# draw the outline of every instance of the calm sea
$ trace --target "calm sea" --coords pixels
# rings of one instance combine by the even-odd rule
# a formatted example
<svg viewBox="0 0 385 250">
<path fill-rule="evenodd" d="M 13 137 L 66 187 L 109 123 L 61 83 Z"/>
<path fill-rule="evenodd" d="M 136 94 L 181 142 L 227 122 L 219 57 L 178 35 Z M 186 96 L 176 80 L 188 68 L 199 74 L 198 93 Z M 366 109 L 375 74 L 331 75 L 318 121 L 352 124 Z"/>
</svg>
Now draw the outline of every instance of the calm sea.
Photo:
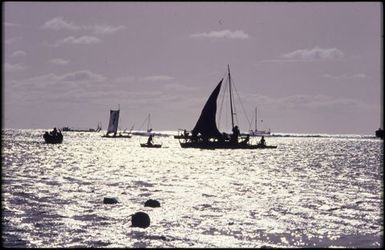
<svg viewBox="0 0 385 250">
<path fill-rule="evenodd" d="M 28 130 L 2 129 L 2 238 L 4 247 L 333 247 L 383 247 L 383 207 L 384 203 L 383 182 L 383 141 L 375 138 L 359 136 L 273 137 L 266 138 L 267 144 L 278 145 L 278 149 L 240 150 L 214 150 L 182 149 L 174 137 L 154 137 L 154 143 L 162 143 L 163 147 L 158 149 L 141 148 L 139 144 L 147 141 L 146 137 L 135 136 L 130 139 L 103 139 L 99 133 L 64 132 L 64 142 L 59 145 L 45 144 L 42 136 L 44 130 Z M 152 224 L 146 229 L 131 227 L 130 215 L 139 211 L 148 212 Z M 160 208 L 143 207 L 147 199 L 157 199 L 161 204 Z M 103 204 L 104 197 L 115 197 L 120 202 L 116 204 Z"/>
</svg>

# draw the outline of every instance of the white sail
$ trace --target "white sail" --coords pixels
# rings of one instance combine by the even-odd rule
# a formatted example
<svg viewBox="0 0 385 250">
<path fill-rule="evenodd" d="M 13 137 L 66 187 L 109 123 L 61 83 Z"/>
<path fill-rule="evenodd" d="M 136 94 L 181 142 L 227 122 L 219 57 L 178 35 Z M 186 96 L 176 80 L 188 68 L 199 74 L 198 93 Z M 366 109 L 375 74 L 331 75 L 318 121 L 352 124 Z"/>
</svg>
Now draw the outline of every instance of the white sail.
<svg viewBox="0 0 385 250">
<path fill-rule="evenodd" d="M 120 110 L 110 110 L 110 118 L 107 133 L 114 132 L 112 133 L 116 133 L 118 128 L 119 116 L 119 114 Z"/>
</svg>

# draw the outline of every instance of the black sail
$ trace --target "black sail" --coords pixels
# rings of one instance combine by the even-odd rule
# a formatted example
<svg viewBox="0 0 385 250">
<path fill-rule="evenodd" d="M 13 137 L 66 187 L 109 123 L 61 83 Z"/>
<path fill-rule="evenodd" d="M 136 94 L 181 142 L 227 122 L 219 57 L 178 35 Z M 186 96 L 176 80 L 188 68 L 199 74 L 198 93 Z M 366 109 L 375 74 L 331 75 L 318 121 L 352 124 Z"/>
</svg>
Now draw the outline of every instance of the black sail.
<svg viewBox="0 0 385 250">
<path fill-rule="evenodd" d="M 199 132 L 201 134 L 203 138 L 220 138 L 223 136 L 222 135 L 219 131 L 216 125 L 216 120 L 217 98 L 219 94 L 221 86 L 223 79 L 222 79 L 212 93 L 208 99 L 195 126 L 191 133 L 196 136 Z"/>
</svg>

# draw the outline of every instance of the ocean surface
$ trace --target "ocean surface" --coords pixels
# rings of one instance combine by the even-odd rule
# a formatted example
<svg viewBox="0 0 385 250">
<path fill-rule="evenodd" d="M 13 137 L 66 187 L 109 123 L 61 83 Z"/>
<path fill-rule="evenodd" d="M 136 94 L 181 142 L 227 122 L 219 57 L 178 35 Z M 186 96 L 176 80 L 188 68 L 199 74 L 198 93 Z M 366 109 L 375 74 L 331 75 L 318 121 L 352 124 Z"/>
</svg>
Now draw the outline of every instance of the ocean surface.
<svg viewBox="0 0 385 250">
<path fill-rule="evenodd" d="M 266 137 L 267 145 L 277 145 L 278 149 L 236 150 L 216 150 L 182 149 L 174 137 L 154 137 L 154 143 L 162 143 L 162 148 L 141 148 L 139 144 L 147 141 L 147 137 L 135 136 L 129 139 L 113 139 L 100 137 L 104 133 L 63 132 L 64 140 L 60 145 L 45 144 L 42 136 L 45 130 L 31 129 L 2 129 L 2 241 L 4 247 L 208 247 L 360 247 L 377 248 L 383 246 L 384 222 L 383 163 L 383 140 L 368 136 L 294 136 Z M 131 226 L 130 216 L 139 210 L 150 215 L 151 225 L 144 229 Z M 143 207 L 147 199 L 157 199 L 162 205 L 158 208 Z M 114 197 L 120 202 L 116 204 L 103 204 L 104 197 Z"/>
</svg>

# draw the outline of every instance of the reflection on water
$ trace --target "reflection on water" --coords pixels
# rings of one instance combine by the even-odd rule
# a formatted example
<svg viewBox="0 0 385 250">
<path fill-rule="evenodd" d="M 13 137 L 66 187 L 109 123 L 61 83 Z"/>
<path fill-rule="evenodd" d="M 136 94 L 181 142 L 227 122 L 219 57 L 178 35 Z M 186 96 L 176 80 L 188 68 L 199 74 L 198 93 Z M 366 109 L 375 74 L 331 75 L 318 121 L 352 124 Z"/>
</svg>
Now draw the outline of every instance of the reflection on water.
<svg viewBox="0 0 385 250">
<path fill-rule="evenodd" d="M 138 145 L 148 138 L 135 136 L 130 139 L 101 138 L 99 133 L 65 132 L 63 144 L 57 145 L 44 144 L 41 130 L 15 130 L 7 129 L 2 131 L 2 152 L 3 238 L 4 246 L 13 247 L 377 247 L 382 246 L 383 224 L 383 141 L 372 138 L 334 138 L 268 137 L 267 144 L 278 145 L 278 149 L 260 150 L 215 150 L 181 149 L 177 141 L 171 137 L 155 137 L 154 142 L 163 144 L 162 148 L 142 148 Z M 130 227 L 130 215 L 142 210 L 150 215 L 152 225 L 145 229 Z M 155 199 L 161 202 L 161 208 L 143 207 L 147 199 Z M 103 204 L 103 197 L 116 197 L 120 203 L 112 205 Z"/>
</svg>

